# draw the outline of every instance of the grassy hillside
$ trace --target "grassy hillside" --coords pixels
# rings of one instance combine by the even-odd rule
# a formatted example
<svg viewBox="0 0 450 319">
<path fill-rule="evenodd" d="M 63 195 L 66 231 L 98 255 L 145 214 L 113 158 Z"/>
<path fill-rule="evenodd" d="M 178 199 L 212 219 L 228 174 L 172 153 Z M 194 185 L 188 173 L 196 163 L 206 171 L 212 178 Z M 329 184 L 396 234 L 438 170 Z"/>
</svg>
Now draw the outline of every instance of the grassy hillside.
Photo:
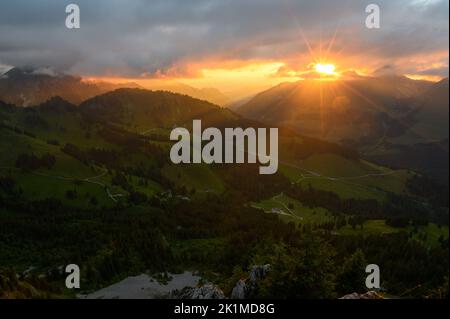
<svg viewBox="0 0 450 319">
<path fill-rule="evenodd" d="M 55 98 L 33 109 L 2 108 L 0 115 L 5 126 L 2 130 L 2 149 L 14 148 L 2 157 L 2 167 L 14 167 L 19 154 L 34 154 L 38 157 L 48 153 L 54 156 L 56 161 L 51 170 L 38 170 L 33 172 L 21 173 L 20 181 L 31 175 L 30 180 L 42 179 L 51 180 L 53 185 L 60 183 L 59 191 L 53 194 L 62 199 L 64 194 L 72 188 L 85 196 L 86 191 L 77 190 L 82 186 L 72 187 L 74 181 L 82 181 L 83 188 L 98 189 L 92 194 L 99 200 L 101 205 L 105 205 L 112 199 L 105 188 L 112 194 L 120 194 L 124 196 L 130 192 L 113 183 L 114 167 L 134 166 L 151 170 L 156 164 L 154 155 L 142 150 L 125 154 L 124 149 L 126 139 L 140 139 L 167 152 L 170 147 L 168 136 L 172 126 L 185 124 L 188 128 L 192 119 L 202 118 L 205 127 L 211 125 L 223 126 L 228 125 L 245 127 L 256 123 L 242 121 L 238 116 L 211 104 L 184 96 L 165 92 L 154 92 L 136 89 L 122 89 L 88 100 L 78 108 L 59 98 Z M 401 192 L 402 185 L 401 172 L 396 172 L 397 177 L 388 177 L 392 172 L 386 172 L 360 160 L 352 154 L 332 144 L 300 137 L 294 133 L 282 130 L 280 138 L 281 171 L 293 182 L 313 184 L 317 187 L 327 190 L 334 186 L 334 191 L 345 196 L 359 195 L 369 197 L 380 197 L 381 189 Z M 164 179 L 180 188 L 184 188 L 189 192 L 223 192 L 226 187 L 221 179 L 212 168 L 204 165 L 192 166 L 178 166 L 165 164 L 160 173 Z M 116 158 L 113 164 L 103 161 L 82 160 L 63 150 L 67 144 L 74 145 L 81 152 L 92 152 L 92 150 L 104 150 L 110 152 Z M 151 191 L 140 185 L 139 177 L 129 173 L 129 182 L 134 190 L 149 195 L 164 189 L 151 179 L 145 184 Z M 33 194 L 33 198 L 40 198 L 50 195 L 45 189 L 33 191 L 35 183 L 23 187 L 27 194 Z M 327 185 L 326 181 L 332 181 L 331 185 Z M 167 154 L 163 161 L 169 160 Z M 382 178 L 375 175 L 382 174 Z"/>
<path fill-rule="evenodd" d="M 96 97 L 85 102 L 80 105 L 80 110 L 85 117 L 92 120 L 105 122 L 121 126 L 133 132 L 141 133 L 153 128 L 172 128 L 178 125 L 188 124 L 193 119 L 201 119 L 207 122 L 209 118 L 213 118 L 217 116 L 223 120 L 229 112 L 219 107 L 208 102 L 195 99 L 185 95 L 176 94 L 163 91 L 152 91 L 136 89 L 120 89 L 115 91 Z"/>
<path fill-rule="evenodd" d="M 83 287 L 94 289 L 149 269 L 157 272 L 170 270 L 201 269 L 220 282 L 228 285 L 236 267 L 242 269 L 250 267 L 254 261 L 271 262 L 272 246 L 286 246 L 290 249 L 316 251 L 317 247 L 305 248 L 309 236 L 325 251 L 337 250 L 339 257 L 328 261 L 338 264 L 353 253 L 355 247 L 380 256 L 380 262 L 404 264 L 406 256 L 396 256 L 394 251 L 382 254 L 385 245 L 401 245 L 410 252 L 421 251 L 414 258 L 425 259 L 435 266 L 448 247 L 448 205 L 434 184 L 425 184 L 419 174 L 400 169 L 394 170 L 363 160 L 354 150 L 331 143 L 299 135 L 291 130 L 280 127 L 280 166 L 277 175 L 259 175 L 258 165 L 173 165 L 168 157 L 172 142 L 168 138 L 173 126 L 190 126 L 193 119 L 201 118 L 203 126 L 230 127 L 259 127 L 264 125 L 244 118 L 209 103 L 181 95 L 132 89 L 115 91 L 87 101 L 79 108 L 57 97 L 35 108 L 25 109 L 0 104 L 0 249 L 0 269 L 13 266 L 19 274 L 30 268 L 35 275 L 52 273 L 44 279 L 60 288 L 63 281 L 58 266 L 75 262 L 81 264 L 86 271 Z M 409 273 L 416 283 L 428 279 L 430 288 L 440 284 L 443 271 L 437 268 L 430 274 L 424 268 L 420 275 Z M 398 283 L 396 292 L 410 285 L 392 273 L 388 281 Z"/>
</svg>

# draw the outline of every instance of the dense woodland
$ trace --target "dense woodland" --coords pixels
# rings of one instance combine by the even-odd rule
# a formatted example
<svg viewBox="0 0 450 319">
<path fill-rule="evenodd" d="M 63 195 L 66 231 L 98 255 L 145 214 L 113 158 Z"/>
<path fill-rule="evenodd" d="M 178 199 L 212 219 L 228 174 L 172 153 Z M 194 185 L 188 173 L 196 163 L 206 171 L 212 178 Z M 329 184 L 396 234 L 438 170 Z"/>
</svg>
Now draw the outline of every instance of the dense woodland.
<svg viewBox="0 0 450 319">
<path fill-rule="evenodd" d="M 428 250 L 418 242 L 410 241 L 407 234 L 364 237 L 344 236 L 333 236 L 330 232 L 300 228 L 282 222 L 275 216 L 261 213 L 255 209 L 242 207 L 230 197 L 211 197 L 197 203 L 172 203 L 160 208 L 126 208 L 107 210 L 73 211 L 62 206 L 60 202 L 53 200 L 28 203 L 15 196 L 2 199 L 2 207 L 7 208 L 8 214 L 3 213 L 0 225 L 0 249 L 5 272 L 12 271 L 16 264 L 38 263 L 48 274 L 40 285 L 49 285 L 56 294 L 63 292 L 58 284 L 64 277 L 59 265 L 78 263 L 86 274 L 83 278 L 84 287 L 95 288 L 115 281 L 124 276 L 141 272 L 148 269 L 154 272 L 171 270 L 178 271 L 191 267 L 219 272 L 226 288 L 227 280 L 232 280 L 236 271 L 246 272 L 256 261 L 272 264 L 274 268 L 261 285 L 257 297 L 271 297 L 332 298 L 353 291 L 364 291 L 363 281 L 359 280 L 367 260 L 376 260 L 382 269 L 383 287 L 393 294 L 407 294 L 409 289 L 416 289 L 410 294 L 421 297 L 432 295 L 439 287 L 445 287 L 448 273 L 448 240 L 437 247 Z M 194 246 L 179 249 L 177 244 L 191 239 L 202 239 L 205 243 L 219 239 L 221 249 Z M 13 288 L 3 274 L 0 288 L 8 290 Z M 8 189 L 10 181 L 2 179 L 2 188 Z"/>
</svg>

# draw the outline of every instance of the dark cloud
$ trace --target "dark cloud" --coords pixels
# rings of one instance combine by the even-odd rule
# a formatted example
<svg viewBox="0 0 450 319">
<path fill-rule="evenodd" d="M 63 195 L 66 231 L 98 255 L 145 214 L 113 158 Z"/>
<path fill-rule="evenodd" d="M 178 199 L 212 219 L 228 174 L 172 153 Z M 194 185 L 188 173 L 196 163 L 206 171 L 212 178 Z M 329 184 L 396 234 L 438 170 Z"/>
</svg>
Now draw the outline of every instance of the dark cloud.
<svg viewBox="0 0 450 319">
<path fill-rule="evenodd" d="M 75 0 L 71 1 L 51 0 L 30 1 L 26 0 L 0 0 L 0 65 L 30 65 L 38 67 L 52 66 L 56 69 L 76 73 L 94 75 L 118 74 L 125 76 L 138 76 L 142 74 L 159 74 L 176 69 L 183 71 L 183 61 L 200 62 L 207 59 L 283 59 L 307 51 L 303 36 L 315 46 L 320 38 L 325 41 L 331 38 L 338 28 L 338 35 L 334 48 L 350 56 L 365 55 L 375 60 L 379 59 L 382 67 L 388 59 L 400 59 L 410 56 L 448 50 L 448 0 L 378 0 L 382 10 L 382 27 L 379 31 L 365 29 L 365 6 L 373 1 L 349 0 L 336 1 L 266 0 L 90 0 Z M 80 4 L 82 29 L 74 31 L 65 29 L 65 6 L 71 2 Z"/>
<path fill-rule="evenodd" d="M 374 75 L 379 76 L 381 76 L 394 75 L 399 73 L 399 70 L 393 65 L 385 65 L 374 71 Z"/>
<path fill-rule="evenodd" d="M 412 72 L 410 73 L 415 73 L 419 75 L 426 75 L 442 77 L 448 77 L 449 75 L 449 71 L 448 67 L 442 67 L 438 68 L 433 68 L 422 70 L 421 70 L 417 72 L 415 70 Z"/>
</svg>

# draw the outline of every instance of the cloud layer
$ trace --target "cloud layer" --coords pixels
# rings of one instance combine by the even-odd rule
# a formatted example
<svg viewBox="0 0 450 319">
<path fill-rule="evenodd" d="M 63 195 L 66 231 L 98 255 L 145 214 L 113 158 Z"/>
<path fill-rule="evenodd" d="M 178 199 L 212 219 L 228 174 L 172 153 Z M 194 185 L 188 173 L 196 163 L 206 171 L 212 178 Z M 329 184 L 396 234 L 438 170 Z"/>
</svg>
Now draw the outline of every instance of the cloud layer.
<svg viewBox="0 0 450 319">
<path fill-rule="evenodd" d="M 195 76 L 196 68 L 191 65 L 211 64 L 216 65 L 228 61 L 284 61 L 287 68 L 297 71 L 305 67 L 312 58 L 307 43 L 311 46 L 316 57 L 324 55 L 332 38 L 336 35 L 330 54 L 348 67 L 353 63 L 374 70 L 388 69 L 408 74 L 448 76 L 448 12 L 449 2 L 445 0 L 383 0 L 371 1 L 351 0 L 333 1 L 317 0 L 313 1 L 291 0 L 189 0 L 72 0 L 81 8 L 81 30 L 69 30 L 65 28 L 65 6 L 71 2 L 56 0 L 18 0 L 12 1 L 0 0 L 0 65 L 44 67 L 52 66 L 59 71 L 95 76 L 117 75 L 127 77 L 166 75 L 171 76 Z M 381 30 L 370 30 L 365 27 L 365 6 L 372 2 L 378 3 L 382 9 Z"/>
</svg>

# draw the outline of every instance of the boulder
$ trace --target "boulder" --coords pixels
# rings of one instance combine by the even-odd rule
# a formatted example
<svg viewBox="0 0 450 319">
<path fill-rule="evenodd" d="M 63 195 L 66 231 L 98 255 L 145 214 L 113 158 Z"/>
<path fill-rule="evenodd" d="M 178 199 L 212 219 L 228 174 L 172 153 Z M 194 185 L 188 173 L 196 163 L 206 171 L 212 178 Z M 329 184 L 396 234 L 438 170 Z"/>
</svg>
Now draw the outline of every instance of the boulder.
<svg viewBox="0 0 450 319">
<path fill-rule="evenodd" d="M 257 289 L 258 285 L 258 281 L 264 279 L 269 271 L 271 266 L 267 264 L 268 265 L 257 265 L 253 266 L 248 278 L 248 279 L 244 280 L 242 279 L 238 281 L 232 291 L 231 298 L 234 299 L 246 299 L 251 297 Z"/>
<path fill-rule="evenodd" d="M 195 288 L 187 287 L 181 290 L 175 290 L 171 292 L 170 297 L 172 299 L 225 299 L 224 293 L 221 289 L 214 285 L 210 284 L 203 285 L 205 286 Z"/>
<path fill-rule="evenodd" d="M 247 286 L 244 280 L 239 280 L 235 287 L 233 288 L 231 296 L 231 299 L 245 299 L 247 292 L 246 293 L 247 287 Z"/>
</svg>

